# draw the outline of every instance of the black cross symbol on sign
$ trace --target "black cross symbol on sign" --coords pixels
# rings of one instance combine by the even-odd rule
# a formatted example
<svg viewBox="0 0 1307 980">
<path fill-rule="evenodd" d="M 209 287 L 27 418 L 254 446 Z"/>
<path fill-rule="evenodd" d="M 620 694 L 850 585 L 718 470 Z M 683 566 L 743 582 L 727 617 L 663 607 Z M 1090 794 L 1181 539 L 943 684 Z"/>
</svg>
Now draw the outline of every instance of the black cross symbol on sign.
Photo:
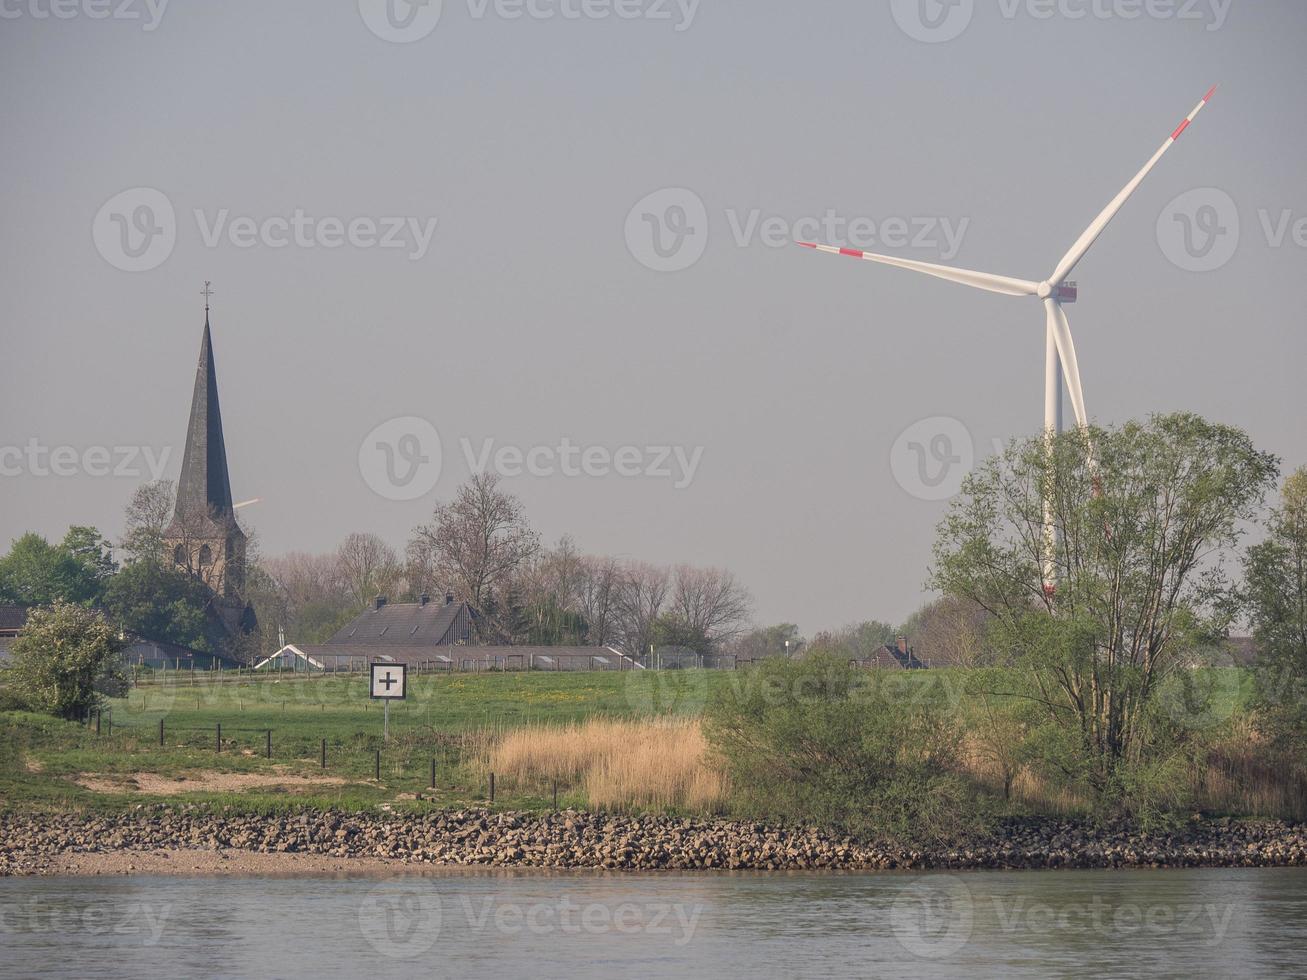
<svg viewBox="0 0 1307 980">
<path fill-rule="evenodd" d="M 382 679 L 381 683 L 386 689 L 387 694 L 392 686 L 400 682 L 393 676 L 388 671 Z"/>
</svg>

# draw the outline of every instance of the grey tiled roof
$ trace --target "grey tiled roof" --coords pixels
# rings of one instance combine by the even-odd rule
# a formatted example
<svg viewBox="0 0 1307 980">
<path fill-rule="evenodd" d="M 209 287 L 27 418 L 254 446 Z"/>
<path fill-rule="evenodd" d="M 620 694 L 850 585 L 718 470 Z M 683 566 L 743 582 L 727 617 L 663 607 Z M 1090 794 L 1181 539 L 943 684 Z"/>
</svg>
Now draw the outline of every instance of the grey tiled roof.
<svg viewBox="0 0 1307 980">
<path fill-rule="evenodd" d="M 331 646 L 342 645 L 376 647 L 403 647 L 426 648 L 465 642 L 469 637 L 472 615 L 468 604 L 458 602 L 447 604 L 430 602 L 425 605 L 418 603 L 389 603 L 378 609 L 370 607 L 330 638 L 326 643 Z"/>
<path fill-rule="evenodd" d="M 12 605 L 0 605 L 0 631 L 18 631 L 25 625 L 27 617 L 27 610 L 24 606 Z"/>
</svg>

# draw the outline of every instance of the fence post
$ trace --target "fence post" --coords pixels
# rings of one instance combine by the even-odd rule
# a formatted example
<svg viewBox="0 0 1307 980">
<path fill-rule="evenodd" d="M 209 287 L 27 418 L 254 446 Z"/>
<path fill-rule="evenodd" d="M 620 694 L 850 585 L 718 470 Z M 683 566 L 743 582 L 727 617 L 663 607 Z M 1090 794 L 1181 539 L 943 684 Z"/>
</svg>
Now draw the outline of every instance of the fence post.
<svg viewBox="0 0 1307 980">
<path fill-rule="evenodd" d="M 495 776 L 494 772 L 490 772 L 489 777 L 489 801 L 492 806 L 495 800 Z"/>
<path fill-rule="evenodd" d="M 164 720 L 161 718 L 159 721 L 159 746 L 163 748 L 164 742 Z"/>
<path fill-rule="evenodd" d="M 434 756 L 431 760 L 430 770 L 431 774 L 430 788 L 434 791 L 437 787 L 437 765 Z"/>
<path fill-rule="evenodd" d="M 111 737 L 112 733 L 112 708 L 110 708 L 109 716 L 107 721 L 107 725 L 106 734 Z"/>
<path fill-rule="evenodd" d="M 101 709 L 96 709 L 95 716 L 95 733 L 97 737 L 101 735 L 101 717 L 102 713 Z"/>
<path fill-rule="evenodd" d="M 381 751 L 378 749 L 375 754 L 375 778 L 378 782 L 380 779 L 381 755 Z"/>
<path fill-rule="evenodd" d="M 272 733 L 271 729 L 266 731 L 266 739 L 265 750 L 266 758 L 270 759 L 272 754 L 272 738 L 271 740 Z"/>
<path fill-rule="evenodd" d="M 556 778 L 553 782 L 553 807 L 556 812 L 558 808 L 558 784 Z"/>
<path fill-rule="evenodd" d="M 324 770 L 326 768 L 327 752 L 327 741 L 324 737 L 321 742 L 321 766 Z"/>
<path fill-rule="evenodd" d="M 216 748 L 216 752 L 221 753 L 222 748 L 221 723 L 219 722 L 216 726 L 216 740 L 215 744 Z"/>
</svg>

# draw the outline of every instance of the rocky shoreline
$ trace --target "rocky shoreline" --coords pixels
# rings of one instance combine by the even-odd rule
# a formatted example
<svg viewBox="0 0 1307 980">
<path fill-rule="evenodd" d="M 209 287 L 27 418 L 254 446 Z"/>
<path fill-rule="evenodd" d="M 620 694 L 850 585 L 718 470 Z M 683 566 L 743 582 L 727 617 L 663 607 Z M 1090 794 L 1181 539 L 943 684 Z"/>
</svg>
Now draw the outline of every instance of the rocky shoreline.
<svg viewBox="0 0 1307 980">
<path fill-rule="evenodd" d="M 963 845 L 917 850 L 857 840 L 807 828 L 768 827 L 762 824 L 655 816 L 621 816 L 567 811 L 545 815 L 463 810 L 414 815 L 325 812 L 270 816 L 218 813 L 197 807 L 144 806 L 114 815 L 0 813 L 0 875 L 157 872 L 161 864 L 182 873 L 213 866 L 216 854 L 229 872 L 241 873 L 243 855 L 252 874 L 270 864 L 265 855 L 305 857 L 305 873 L 389 868 L 458 867 L 675 871 L 925 870 L 1253 867 L 1307 866 L 1307 824 L 1226 822 L 1195 823 L 1177 832 L 1151 834 L 1096 828 L 1064 821 L 1030 820 L 1009 822 L 992 835 Z M 151 856 L 194 855 L 208 862 L 145 860 Z"/>
</svg>

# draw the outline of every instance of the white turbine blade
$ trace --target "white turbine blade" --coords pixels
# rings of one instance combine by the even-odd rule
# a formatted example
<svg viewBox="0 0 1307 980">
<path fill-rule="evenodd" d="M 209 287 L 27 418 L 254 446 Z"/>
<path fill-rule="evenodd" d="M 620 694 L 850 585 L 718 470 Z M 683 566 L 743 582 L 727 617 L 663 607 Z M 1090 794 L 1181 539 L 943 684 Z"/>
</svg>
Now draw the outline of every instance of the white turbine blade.
<svg viewBox="0 0 1307 980">
<path fill-rule="evenodd" d="M 920 272 L 946 280 L 989 291 L 1012 296 L 1030 296 L 1038 294 L 1038 284 L 1034 282 L 969 270 L 866 252 L 858 250 L 805 242 L 797 242 L 800 246 L 831 254 L 842 255 Z"/>
<path fill-rule="evenodd" d="M 1067 317 L 1060 303 L 1056 299 L 1049 298 L 1044 301 L 1047 311 L 1047 324 L 1055 342 L 1078 425 L 1082 428 L 1087 427 L 1088 423 L 1076 353 Z"/>
<path fill-rule="evenodd" d="M 1143 168 L 1107 206 L 1065 255 L 1048 281 L 1055 285 L 1065 280 L 1130 197 L 1166 152 L 1177 140 L 1210 99 L 1216 90 L 1214 85 L 1196 107 L 1175 130 Z"/>
</svg>

